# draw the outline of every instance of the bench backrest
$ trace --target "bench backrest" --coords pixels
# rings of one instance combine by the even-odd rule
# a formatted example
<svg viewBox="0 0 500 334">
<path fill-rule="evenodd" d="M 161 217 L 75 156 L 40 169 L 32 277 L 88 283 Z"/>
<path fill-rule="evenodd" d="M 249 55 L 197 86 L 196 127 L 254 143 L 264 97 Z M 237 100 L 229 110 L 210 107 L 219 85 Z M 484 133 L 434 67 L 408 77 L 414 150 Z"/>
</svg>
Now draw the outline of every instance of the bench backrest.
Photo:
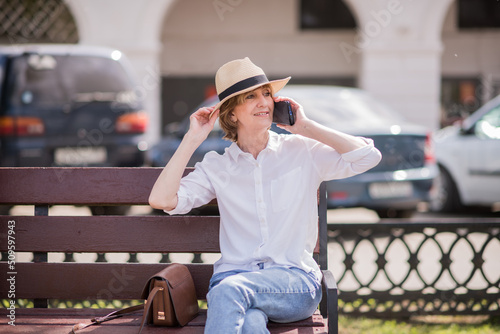
<svg viewBox="0 0 500 334">
<path fill-rule="evenodd" d="M 113 263 L 47 263 L 47 252 L 146 253 L 219 253 L 219 216 L 213 216 L 48 216 L 49 205 L 147 205 L 150 191 L 162 168 L 0 168 L 0 205 L 35 205 L 35 216 L 8 216 L 3 218 L 0 236 L 0 251 L 7 252 L 8 244 L 6 230 L 8 221 L 15 221 L 15 252 L 34 252 L 34 263 L 16 263 L 16 298 L 56 299 L 139 299 L 144 284 L 149 277 L 164 268 L 165 264 Z M 319 218 L 320 233 L 315 253 L 322 269 L 327 269 L 326 202 L 324 186 L 321 187 Z M 199 299 L 205 298 L 213 269 L 211 264 L 188 264 L 196 285 Z M 8 291 L 6 278 L 1 277 L 1 291 Z M 7 263 L 3 262 L 1 275 L 8 275 Z M 188 173 L 193 170 L 189 168 L 184 173 Z"/>
</svg>

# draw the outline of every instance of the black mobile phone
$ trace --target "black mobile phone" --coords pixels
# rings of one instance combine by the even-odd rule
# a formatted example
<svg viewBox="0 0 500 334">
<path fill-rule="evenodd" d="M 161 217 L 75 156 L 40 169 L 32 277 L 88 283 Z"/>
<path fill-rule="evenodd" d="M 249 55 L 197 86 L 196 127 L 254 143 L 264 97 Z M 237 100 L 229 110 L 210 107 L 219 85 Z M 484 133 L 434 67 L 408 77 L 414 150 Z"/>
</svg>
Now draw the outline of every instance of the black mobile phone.
<svg viewBox="0 0 500 334">
<path fill-rule="evenodd" d="M 280 101 L 274 103 L 273 122 L 280 124 L 293 125 L 294 125 L 295 121 L 295 118 L 289 101 Z"/>
</svg>

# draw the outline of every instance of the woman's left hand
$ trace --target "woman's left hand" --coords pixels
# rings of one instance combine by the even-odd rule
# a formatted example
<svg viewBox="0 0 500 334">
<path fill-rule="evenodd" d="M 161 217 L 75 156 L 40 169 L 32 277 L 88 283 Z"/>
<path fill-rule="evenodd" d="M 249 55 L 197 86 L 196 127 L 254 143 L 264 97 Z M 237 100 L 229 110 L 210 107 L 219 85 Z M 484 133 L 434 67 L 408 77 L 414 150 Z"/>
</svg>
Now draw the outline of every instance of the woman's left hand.
<svg viewBox="0 0 500 334">
<path fill-rule="evenodd" d="M 292 99 L 287 97 L 278 96 L 275 99 L 276 102 L 283 101 L 289 101 L 291 105 L 295 118 L 295 122 L 294 125 L 281 124 L 277 124 L 278 127 L 292 133 L 296 134 L 300 134 L 300 130 L 304 127 L 309 120 L 305 114 L 303 107 L 299 103 Z"/>
</svg>

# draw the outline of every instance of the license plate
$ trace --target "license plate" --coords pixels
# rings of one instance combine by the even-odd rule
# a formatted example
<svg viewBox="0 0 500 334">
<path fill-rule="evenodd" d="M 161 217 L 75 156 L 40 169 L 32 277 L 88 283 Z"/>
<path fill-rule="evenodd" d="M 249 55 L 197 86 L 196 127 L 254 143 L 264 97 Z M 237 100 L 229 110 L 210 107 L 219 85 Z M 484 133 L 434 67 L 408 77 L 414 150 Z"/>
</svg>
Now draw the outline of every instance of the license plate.
<svg viewBox="0 0 500 334">
<path fill-rule="evenodd" d="M 97 164 L 106 162 L 107 158 L 107 152 L 105 147 L 66 147 L 56 149 L 54 158 L 56 165 L 78 165 Z"/>
<path fill-rule="evenodd" d="M 384 183 L 374 183 L 370 184 L 369 189 L 369 193 L 372 198 L 376 199 L 389 198 L 410 197 L 413 192 L 412 184 L 409 182 L 388 182 Z"/>
</svg>

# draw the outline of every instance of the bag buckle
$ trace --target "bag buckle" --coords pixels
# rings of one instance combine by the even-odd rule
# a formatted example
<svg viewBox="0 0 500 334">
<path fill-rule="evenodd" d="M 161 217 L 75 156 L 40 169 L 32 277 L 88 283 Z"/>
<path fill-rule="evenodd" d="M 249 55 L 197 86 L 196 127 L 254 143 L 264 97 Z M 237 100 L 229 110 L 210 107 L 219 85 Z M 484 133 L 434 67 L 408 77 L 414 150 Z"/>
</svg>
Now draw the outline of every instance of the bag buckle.
<svg viewBox="0 0 500 334">
<path fill-rule="evenodd" d="M 157 319 L 160 320 L 165 320 L 165 313 L 160 311 L 158 311 L 157 314 Z"/>
</svg>

